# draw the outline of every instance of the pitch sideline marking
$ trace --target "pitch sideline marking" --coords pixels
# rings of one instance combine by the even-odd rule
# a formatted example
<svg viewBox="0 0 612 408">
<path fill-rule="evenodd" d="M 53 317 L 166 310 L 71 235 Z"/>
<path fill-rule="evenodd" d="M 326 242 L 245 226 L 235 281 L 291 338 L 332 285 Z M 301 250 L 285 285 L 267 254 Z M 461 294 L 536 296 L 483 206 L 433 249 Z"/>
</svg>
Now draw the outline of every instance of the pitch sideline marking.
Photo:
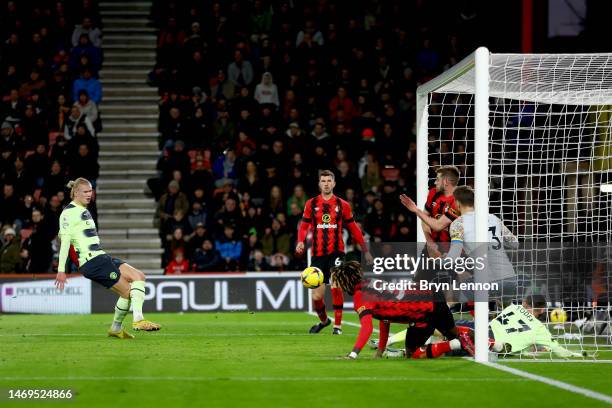
<svg viewBox="0 0 612 408">
<path fill-rule="evenodd" d="M 0 377 L 0 381 L 46 381 L 50 380 L 69 381 L 179 381 L 192 382 L 215 381 L 289 381 L 302 382 L 312 380 L 312 377 L 271 377 L 267 376 L 259 377 L 253 377 L 247 376 L 243 377 L 229 376 L 208 377 L 204 376 L 138 376 L 66 376 L 62 377 L 50 376 L 18 377 L 5 377 Z M 453 382 L 495 382 L 499 381 L 508 382 L 526 382 L 529 380 L 517 378 L 495 379 L 488 377 L 464 378 L 447 377 L 447 378 L 434 377 L 428 378 L 417 378 L 405 376 L 401 377 L 375 376 L 354 376 L 346 377 L 331 376 L 327 377 L 316 377 L 326 381 L 335 381 L 339 382 L 348 381 L 382 381 L 389 382 L 390 380 L 403 381 L 432 382 L 446 381 Z"/>
<path fill-rule="evenodd" d="M 211 333 L 207 334 L 181 333 L 158 333 L 152 334 L 144 334 L 144 336 L 159 337 L 250 337 L 283 336 L 292 337 L 301 336 L 308 337 L 313 335 L 306 333 Z M 104 333 L 99 334 L 81 333 L 59 333 L 53 334 L 33 333 L 29 334 L 0 334 L 0 338 L 3 337 L 107 337 Z"/>
<path fill-rule="evenodd" d="M 487 362 L 480 364 L 516 375 L 517 376 L 544 383 L 564 390 L 608 403 L 608 404 L 612 404 L 612 397 L 598 392 L 546 377 L 537 375 L 513 368 L 501 365 L 496 363 Z M 350 322 L 343 321 L 342 324 L 345 324 L 356 327 L 360 327 L 360 325 Z M 375 333 L 379 331 L 374 328 Z"/>
<path fill-rule="evenodd" d="M 501 359 L 497 362 L 504 363 L 567 363 L 572 364 L 570 363 L 595 364 L 608 364 L 612 363 L 611 359 L 600 360 L 586 359 L 569 360 L 563 359 L 549 359 L 545 360 L 541 359 L 540 360 L 534 359 Z"/>
<path fill-rule="evenodd" d="M 544 383 L 548 385 L 562 389 L 573 393 L 582 395 L 587 397 L 605 402 L 612 405 L 612 397 L 589 389 L 580 387 L 567 383 L 531 373 L 514 368 L 491 362 L 483 362 L 479 364 L 512 374 L 517 376 Z"/>
</svg>

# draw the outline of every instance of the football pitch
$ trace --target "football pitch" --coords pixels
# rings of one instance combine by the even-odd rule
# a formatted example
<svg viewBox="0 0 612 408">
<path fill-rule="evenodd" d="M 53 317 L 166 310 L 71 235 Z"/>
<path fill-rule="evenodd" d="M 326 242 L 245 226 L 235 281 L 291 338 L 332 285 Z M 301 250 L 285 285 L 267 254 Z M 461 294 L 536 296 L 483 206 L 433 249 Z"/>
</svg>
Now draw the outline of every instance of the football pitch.
<svg viewBox="0 0 612 408">
<path fill-rule="evenodd" d="M 580 407 L 611 406 L 601 399 L 612 401 L 612 364 L 580 362 L 568 363 L 499 363 L 504 366 L 570 385 L 564 389 L 463 359 L 445 357 L 435 360 L 372 360 L 373 351 L 365 348 L 357 361 L 342 360 L 342 356 L 352 349 L 358 329 L 345 324 L 343 336 L 332 336 L 330 328 L 318 335 L 306 334 L 316 318 L 304 313 L 213 313 L 207 314 L 148 314 L 148 318 L 163 325 L 162 332 L 136 333 L 136 340 L 122 340 L 105 337 L 112 315 L 0 315 L 0 403 L 6 405 L 8 389 L 70 389 L 75 395 L 71 401 L 48 403 L 93 407 L 125 406 L 278 407 L 363 407 L 421 405 L 464 407 L 492 406 L 551 407 L 567 406 Z M 44 406 L 42 401 L 15 401 L 14 406 Z M 592 396 L 586 396 L 570 386 L 591 392 Z M 356 322 L 356 315 L 345 315 L 346 320 Z"/>
</svg>

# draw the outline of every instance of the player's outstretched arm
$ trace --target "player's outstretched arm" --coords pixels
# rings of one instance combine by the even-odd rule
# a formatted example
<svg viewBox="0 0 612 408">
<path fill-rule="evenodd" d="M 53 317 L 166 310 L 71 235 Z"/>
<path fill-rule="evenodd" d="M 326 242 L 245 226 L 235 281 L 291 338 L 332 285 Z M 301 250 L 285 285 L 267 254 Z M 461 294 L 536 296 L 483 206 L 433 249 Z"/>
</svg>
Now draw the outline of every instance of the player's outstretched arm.
<svg viewBox="0 0 612 408">
<path fill-rule="evenodd" d="M 454 259 L 460 257 L 463 251 L 464 231 L 462 219 L 458 219 L 453 221 L 449 229 L 450 236 L 451 240 L 451 244 L 449 252 L 447 254 L 447 258 Z"/>
<path fill-rule="evenodd" d="M 305 205 L 303 215 L 298 228 L 298 234 L 296 248 L 296 255 L 300 256 L 304 253 L 305 247 L 304 243 L 309 230 L 312 224 L 313 220 L 309 217 L 312 212 L 311 207 L 311 200 L 308 200 Z"/>
<path fill-rule="evenodd" d="M 369 311 L 361 311 L 360 314 L 360 329 L 358 337 L 352 351 L 346 356 L 349 359 L 355 359 L 358 357 L 359 353 L 365 345 L 369 339 L 373 331 L 373 320 L 372 316 Z"/>
<path fill-rule="evenodd" d="M 355 221 L 350 207 L 348 203 L 341 201 L 342 207 L 342 213 L 343 221 L 351 235 L 353 239 L 359 246 L 364 255 L 367 264 L 373 264 L 373 258 L 366 243 L 362 232 Z"/>
<path fill-rule="evenodd" d="M 443 216 L 437 219 L 432 217 L 427 213 L 417 207 L 413 200 L 403 193 L 400 197 L 400 200 L 403 206 L 416 215 L 426 224 L 434 231 L 440 232 L 445 229 L 450 225 L 451 221 L 448 217 Z"/>
<path fill-rule="evenodd" d="M 374 358 L 381 358 L 386 348 L 388 342 L 390 327 L 390 322 L 385 320 L 380 320 L 379 327 L 379 341 L 377 351 Z"/>
<path fill-rule="evenodd" d="M 64 216 L 61 221 L 60 230 L 58 238 L 60 242 L 60 247 L 58 263 L 58 271 L 56 276 L 55 285 L 58 289 L 63 290 L 66 282 L 65 268 L 69 253 L 70 247 L 70 221 L 68 216 Z"/>
</svg>

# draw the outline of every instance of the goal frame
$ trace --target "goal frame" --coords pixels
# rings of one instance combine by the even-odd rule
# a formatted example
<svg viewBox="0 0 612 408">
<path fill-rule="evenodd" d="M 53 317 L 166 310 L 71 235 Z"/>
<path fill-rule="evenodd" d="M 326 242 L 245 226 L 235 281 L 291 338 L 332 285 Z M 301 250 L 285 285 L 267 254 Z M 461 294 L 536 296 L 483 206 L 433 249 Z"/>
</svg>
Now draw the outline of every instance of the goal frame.
<svg viewBox="0 0 612 408">
<path fill-rule="evenodd" d="M 488 238 L 489 190 L 488 186 L 489 168 L 488 162 L 489 150 L 488 142 L 489 138 L 489 77 L 490 51 L 485 47 L 481 47 L 447 71 L 417 88 L 417 204 L 421 209 L 425 206 L 428 190 L 428 95 L 443 87 L 473 69 L 475 73 L 474 114 L 474 177 L 475 203 L 475 229 L 477 242 L 487 242 Z M 475 305 L 475 360 L 479 362 L 487 362 L 489 353 L 488 346 L 488 301 L 477 301 Z M 426 242 L 420 220 L 417 226 L 417 242 Z"/>
</svg>

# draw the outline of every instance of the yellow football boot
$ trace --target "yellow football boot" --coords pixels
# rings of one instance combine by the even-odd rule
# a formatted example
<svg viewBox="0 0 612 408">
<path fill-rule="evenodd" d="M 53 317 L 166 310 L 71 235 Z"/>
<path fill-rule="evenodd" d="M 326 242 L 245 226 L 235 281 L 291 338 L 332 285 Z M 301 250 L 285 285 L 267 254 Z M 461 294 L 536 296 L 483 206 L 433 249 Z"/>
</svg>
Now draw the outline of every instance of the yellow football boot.
<svg viewBox="0 0 612 408">
<path fill-rule="evenodd" d="M 157 331 L 161 329 L 160 325 L 147 320 L 140 320 L 140 321 L 132 323 L 132 329 L 135 331 Z"/>
<path fill-rule="evenodd" d="M 111 337 L 115 337 L 121 339 L 135 339 L 134 335 L 133 335 L 126 331 L 123 328 L 119 331 L 115 332 L 111 330 L 108 331 L 108 336 Z"/>
</svg>

